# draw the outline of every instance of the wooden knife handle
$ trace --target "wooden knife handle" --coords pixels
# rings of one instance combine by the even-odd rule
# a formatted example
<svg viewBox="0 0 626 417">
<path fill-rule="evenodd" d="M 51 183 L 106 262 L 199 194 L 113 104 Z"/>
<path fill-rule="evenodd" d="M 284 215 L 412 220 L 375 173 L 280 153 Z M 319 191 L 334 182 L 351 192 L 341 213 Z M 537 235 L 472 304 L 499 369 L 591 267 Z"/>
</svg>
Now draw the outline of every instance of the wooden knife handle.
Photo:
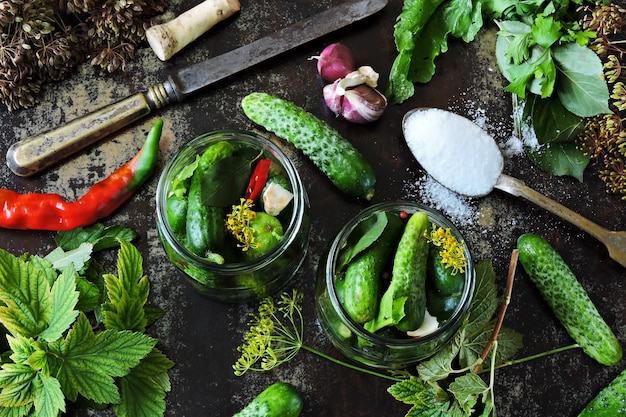
<svg viewBox="0 0 626 417">
<path fill-rule="evenodd" d="M 82 149 L 148 115 L 154 110 L 160 108 L 169 103 L 171 98 L 167 93 L 165 85 L 161 83 L 151 87 L 146 93 L 142 92 L 133 95 L 95 111 L 49 131 L 23 139 L 13 144 L 9 149 L 6 156 L 8 167 L 18 176 L 31 176 L 57 163 Z"/>
</svg>

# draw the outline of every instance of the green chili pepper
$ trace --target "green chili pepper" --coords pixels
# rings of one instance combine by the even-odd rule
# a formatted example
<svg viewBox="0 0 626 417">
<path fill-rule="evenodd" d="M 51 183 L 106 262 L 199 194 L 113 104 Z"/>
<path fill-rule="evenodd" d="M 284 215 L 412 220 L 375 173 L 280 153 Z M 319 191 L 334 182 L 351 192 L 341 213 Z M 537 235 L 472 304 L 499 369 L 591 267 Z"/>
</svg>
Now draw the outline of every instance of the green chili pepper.
<svg viewBox="0 0 626 417">
<path fill-rule="evenodd" d="M 132 196 L 134 192 L 150 177 L 154 170 L 157 160 L 163 121 L 158 119 L 149 133 L 142 149 L 129 161 L 120 167 L 108 177 L 92 186 L 83 197 L 73 202 L 66 201 L 58 194 L 27 193 L 23 194 L 7 189 L 0 189 L 0 203 L 2 207 L 2 212 L 0 216 L 0 227 L 15 229 L 23 229 L 61 231 L 65 231 L 93 224 L 99 220 L 110 215 Z"/>
</svg>

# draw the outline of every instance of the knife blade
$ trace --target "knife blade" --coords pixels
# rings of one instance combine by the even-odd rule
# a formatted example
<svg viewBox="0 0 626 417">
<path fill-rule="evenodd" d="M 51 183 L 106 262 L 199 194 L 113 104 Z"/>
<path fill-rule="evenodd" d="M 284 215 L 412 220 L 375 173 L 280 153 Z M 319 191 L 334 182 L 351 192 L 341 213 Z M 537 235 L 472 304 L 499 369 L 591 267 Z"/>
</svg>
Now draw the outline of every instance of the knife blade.
<svg viewBox="0 0 626 417">
<path fill-rule="evenodd" d="M 341 4 L 291 25 L 267 36 L 213 58 L 174 70 L 164 81 L 149 87 L 146 91 L 140 92 L 71 121 L 66 124 L 40 134 L 23 139 L 11 145 L 7 152 L 6 161 L 11 171 L 20 176 L 31 176 L 55 164 L 103 138 L 149 115 L 154 111 L 173 103 L 182 101 L 190 95 L 244 70 L 371 15 L 383 9 L 389 0 L 358 0 Z"/>
</svg>

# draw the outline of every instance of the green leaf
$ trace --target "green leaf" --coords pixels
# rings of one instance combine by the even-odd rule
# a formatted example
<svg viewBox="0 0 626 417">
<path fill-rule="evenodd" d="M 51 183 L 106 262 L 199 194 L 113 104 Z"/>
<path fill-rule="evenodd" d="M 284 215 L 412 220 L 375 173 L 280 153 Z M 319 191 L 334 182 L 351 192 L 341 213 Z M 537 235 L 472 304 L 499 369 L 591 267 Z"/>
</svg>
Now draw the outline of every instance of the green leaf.
<svg viewBox="0 0 626 417">
<path fill-rule="evenodd" d="M 59 359 L 55 371 L 67 398 L 71 401 L 75 401 L 79 395 L 99 403 L 118 403 L 121 399 L 113 378 L 127 375 L 145 356 L 149 354 L 156 343 L 156 340 L 144 334 L 128 331 L 105 330 L 95 335 L 85 315 L 81 313 L 64 340 L 50 344 L 50 354 Z"/>
<path fill-rule="evenodd" d="M 470 307 L 468 315 L 468 323 L 465 329 L 466 335 L 469 337 L 489 323 L 497 309 L 499 302 L 497 295 L 497 288 L 495 282 L 495 274 L 491 260 L 483 260 L 478 263 L 475 268 L 476 276 L 476 286 L 474 298 Z"/>
<path fill-rule="evenodd" d="M 36 394 L 32 388 L 32 383 L 36 376 L 36 372 L 30 367 L 26 365 L 10 363 L 2 364 L 0 371 L 0 407 L 16 407 L 29 406 L 33 401 Z"/>
<path fill-rule="evenodd" d="M 165 398 L 165 394 L 171 390 L 171 386 L 167 370 L 171 368 L 174 364 L 164 355 L 158 349 L 154 348 L 149 355 L 144 358 L 137 367 L 133 368 L 128 375 L 119 379 L 118 384 L 120 391 L 121 401 L 113 407 L 117 416 L 132 417 L 163 415 L 166 409 Z"/>
<path fill-rule="evenodd" d="M 554 20 L 553 16 L 544 16 L 540 14 L 536 18 L 534 24 L 532 25 L 531 32 L 533 39 L 537 44 L 547 49 L 549 49 L 561 36 L 561 32 L 562 26 L 560 22 Z"/>
<path fill-rule="evenodd" d="M 340 254 L 340 259 L 338 263 L 338 269 L 341 270 L 359 254 L 370 246 L 380 237 L 388 223 L 387 213 L 377 213 L 372 224 L 367 219 L 359 224 L 356 231 L 350 234 L 350 238 L 354 235 L 359 237 L 354 243 L 348 242 L 348 245 L 345 251 Z"/>
<path fill-rule="evenodd" d="M 447 378 L 453 370 L 452 363 L 459 353 L 461 340 L 464 338 L 464 332 L 459 330 L 452 341 L 441 348 L 434 356 L 427 360 L 419 363 L 417 367 L 418 374 L 422 380 L 427 382 L 434 381 L 438 381 Z"/>
<path fill-rule="evenodd" d="M 463 39 L 464 42 L 469 43 L 473 41 L 483 26 L 482 9 L 482 4 L 480 1 L 466 0 L 451 0 L 444 8 L 445 23 L 451 35 L 457 38 Z"/>
<path fill-rule="evenodd" d="M 12 335 L 20 334 L 26 337 L 37 337 L 48 325 L 48 320 L 52 314 L 51 307 L 51 301 L 50 286 L 46 275 L 43 271 L 3 250 L 0 250 L 0 300 L 5 304 L 0 307 L 0 321 Z"/>
<path fill-rule="evenodd" d="M 107 329 L 145 331 L 148 321 L 145 314 L 144 307 L 148 299 L 150 285 L 147 277 L 143 275 L 142 258 L 137 248 L 128 242 L 122 240 L 118 258 L 118 277 L 106 273 L 104 277 L 107 289 L 108 299 L 103 308 L 103 322 Z"/>
<path fill-rule="evenodd" d="M 171 193 L 177 197 L 182 198 L 187 195 L 190 182 L 191 177 L 192 179 L 193 174 L 199 165 L 200 155 L 197 155 L 195 159 L 192 163 L 185 165 L 183 169 L 178 173 L 172 182 L 171 187 Z"/>
<path fill-rule="evenodd" d="M 67 251 L 60 247 L 58 247 L 43 258 L 51 263 L 53 268 L 61 271 L 70 265 L 73 265 L 74 270 L 81 271 L 91 258 L 93 250 L 93 244 L 83 242 L 78 248 Z"/>
<path fill-rule="evenodd" d="M 137 236 L 135 232 L 127 227 L 118 225 L 110 226 L 105 226 L 102 224 L 98 223 L 91 226 L 77 228 L 70 231 L 58 232 L 54 238 L 58 246 L 67 251 L 77 249 L 82 243 L 89 243 L 93 244 L 93 251 L 96 252 L 106 249 L 113 248 L 119 246 L 119 239 L 130 241 L 134 240 Z"/>
<path fill-rule="evenodd" d="M 98 286 L 82 276 L 78 276 L 76 280 L 76 287 L 79 293 L 78 302 L 75 309 L 86 312 L 95 310 L 100 306 L 102 294 Z"/>
<path fill-rule="evenodd" d="M 453 393 L 460 406 L 466 413 L 470 414 L 477 402 L 479 396 L 489 389 L 487 385 L 478 375 L 472 373 L 468 373 L 456 378 L 449 386 L 448 390 Z"/>
<path fill-rule="evenodd" d="M 33 389 L 37 394 L 34 399 L 34 407 L 37 417 L 56 417 L 62 412 L 66 412 L 65 402 L 65 398 L 58 380 L 52 377 L 46 376 L 38 372 L 36 377 L 33 381 Z"/>
<path fill-rule="evenodd" d="M 584 171 L 591 159 L 583 153 L 577 146 L 576 142 L 560 142 L 556 143 L 549 143 L 537 148 L 526 147 L 525 151 L 529 158 L 539 167 L 553 175 L 562 176 L 568 175 L 582 181 Z"/>
<path fill-rule="evenodd" d="M 49 342 L 59 339 L 75 320 L 78 315 L 78 311 L 74 309 L 78 301 L 78 291 L 76 291 L 76 275 L 71 263 L 57 279 L 51 288 L 50 297 L 50 305 L 48 319 L 48 327 L 40 333 L 39 337 L 44 340 Z"/>
<path fill-rule="evenodd" d="M 389 102 L 393 104 L 400 103 L 413 96 L 414 92 L 414 87 L 413 82 L 408 78 L 412 67 L 411 63 L 416 46 L 415 40 L 420 34 L 435 11 L 444 0 L 405 0 L 400 14 L 394 27 L 394 38 L 398 54 L 394 60 L 390 72 L 388 84 L 385 94 Z"/>
<path fill-rule="evenodd" d="M 539 144 L 543 144 L 555 142 L 568 142 L 576 140 L 576 139 L 584 127 L 584 119 L 570 112 L 564 107 L 558 97 L 551 97 L 543 99 L 535 95 L 531 95 L 527 100 L 524 106 L 524 119 L 530 119 Z"/>
<path fill-rule="evenodd" d="M 611 113 L 608 103 L 609 99 L 609 93 L 608 86 L 603 77 L 603 66 L 599 57 L 589 48 L 573 43 L 569 43 L 553 48 L 553 55 L 559 74 L 557 92 L 563 106 L 576 115 L 583 117 L 591 117 L 598 114 Z"/>
<path fill-rule="evenodd" d="M 388 392 L 397 400 L 410 405 L 414 405 L 406 416 L 419 417 L 450 417 L 454 415 L 450 411 L 451 404 L 448 395 L 435 383 L 427 383 L 416 377 L 412 377 L 409 379 L 396 383 L 388 388 Z"/>
</svg>

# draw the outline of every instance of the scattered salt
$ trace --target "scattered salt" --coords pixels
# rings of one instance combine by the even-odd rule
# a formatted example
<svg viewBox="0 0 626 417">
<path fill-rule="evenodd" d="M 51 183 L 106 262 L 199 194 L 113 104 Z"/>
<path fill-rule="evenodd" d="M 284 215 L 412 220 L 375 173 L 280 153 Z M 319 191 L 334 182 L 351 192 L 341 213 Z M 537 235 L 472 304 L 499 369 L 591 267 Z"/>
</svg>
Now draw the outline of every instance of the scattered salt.
<svg viewBox="0 0 626 417">
<path fill-rule="evenodd" d="M 446 188 L 429 175 L 427 175 L 420 180 L 416 185 L 420 200 L 431 207 L 443 213 L 457 226 L 464 226 L 474 224 L 478 214 L 469 198 L 461 196 Z"/>
<path fill-rule="evenodd" d="M 476 124 L 465 118 L 450 112 L 439 109 L 432 108 L 415 110 L 408 115 L 403 125 L 403 131 L 408 147 L 422 167 L 435 179 L 449 189 L 466 196 L 480 196 L 488 194 L 493 188 L 502 171 L 503 163 L 503 156 L 495 140 Z"/>
</svg>

